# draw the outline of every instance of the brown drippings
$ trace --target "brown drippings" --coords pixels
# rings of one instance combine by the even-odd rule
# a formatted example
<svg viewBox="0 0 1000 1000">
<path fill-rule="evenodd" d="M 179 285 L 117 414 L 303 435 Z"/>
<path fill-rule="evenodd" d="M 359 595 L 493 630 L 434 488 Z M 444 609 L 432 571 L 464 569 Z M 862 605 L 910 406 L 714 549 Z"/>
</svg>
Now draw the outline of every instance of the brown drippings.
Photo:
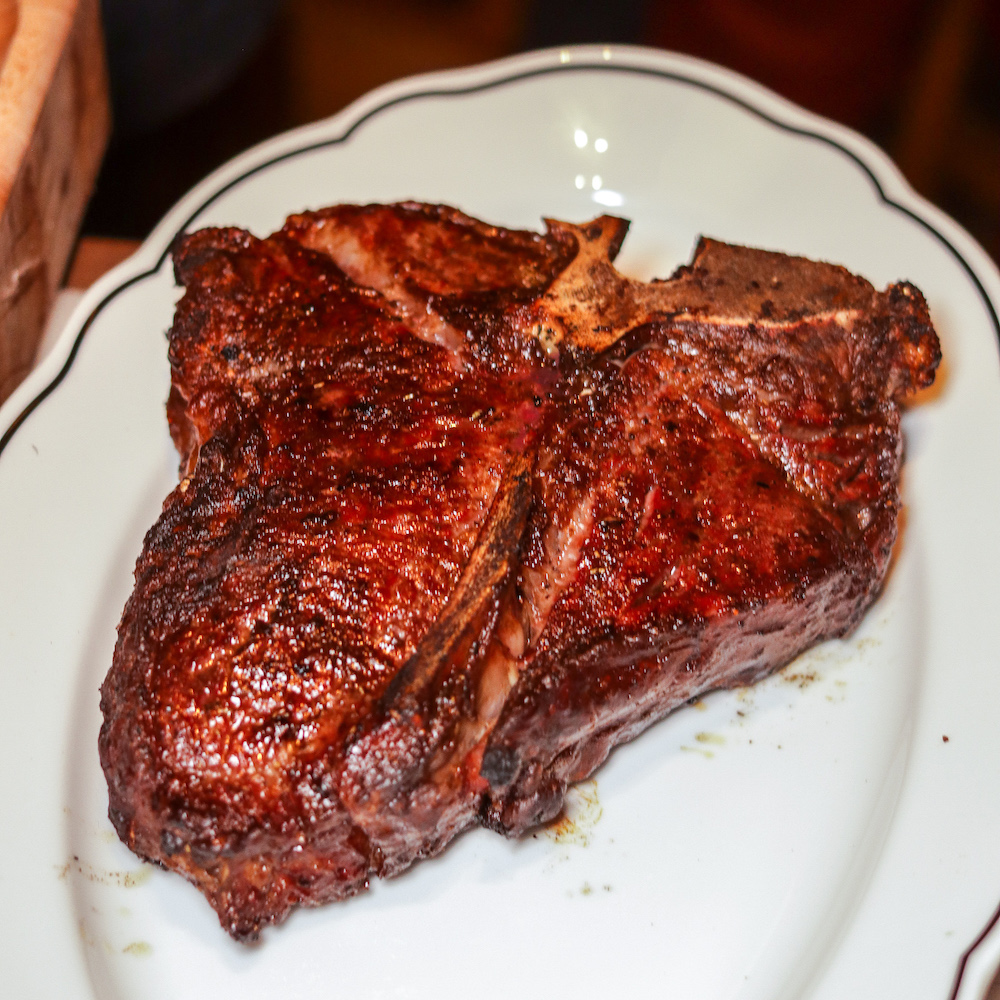
<svg viewBox="0 0 1000 1000">
<path fill-rule="evenodd" d="M 562 814 L 544 830 L 545 835 L 557 844 L 575 844 L 586 848 L 591 842 L 594 828 L 603 815 L 603 808 L 599 802 L 596 781 L 590 779 L 568 789 Z"/>
<path fill-rule="evenodd" d="M 78 856 L 74 856 L 72 860 L 57 868 L 57 874 L 60 879 L 65 879 L 71 871 L 94 883 L 129 889 L 138 887 L 146 883 L 152 875 L 153 870 L 152 866 L 144 865 L 139 869 L 128 871 L 111 871 L 99 869 L 85 862 L 81 862 Z"/>
<path fill-rule="evenodd" d="M 821 679 L 821 675 L 816 670 L 810 670 L 800 669 L 798 670 L 788 670 L 782 671 L 781 675 L 784 680 L 789 683 L 798 686 L 801 690 L 805 690 Z"/>
</svg>

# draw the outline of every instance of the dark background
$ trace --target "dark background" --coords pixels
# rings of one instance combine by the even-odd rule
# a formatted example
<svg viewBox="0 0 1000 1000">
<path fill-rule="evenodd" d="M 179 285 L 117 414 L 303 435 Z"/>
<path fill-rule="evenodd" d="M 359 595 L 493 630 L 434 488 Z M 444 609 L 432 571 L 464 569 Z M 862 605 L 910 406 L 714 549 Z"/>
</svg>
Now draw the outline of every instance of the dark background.
<svg viewBox="0 0 1000 1000">
<path fill-rule="evenodd" d="M 747 74 L 796 102 L 865 133 L 893 157 L 915 188 L 956 218 L 1000 261 L 1000 5 L 989 0 L 619 0 L 615 4 L 564 0 L 226 0 L 103 0 L 115 118 L 113 136 L 83 228 L 84 235 L 142 238 L 176 200 L 205 174 L 243 149 L 282 130 L 332 114 L 378 84 L 412 73 L 470 64 L 537 47 L 582 42 L 633 42 L 699 55 Z"/>
</svg>

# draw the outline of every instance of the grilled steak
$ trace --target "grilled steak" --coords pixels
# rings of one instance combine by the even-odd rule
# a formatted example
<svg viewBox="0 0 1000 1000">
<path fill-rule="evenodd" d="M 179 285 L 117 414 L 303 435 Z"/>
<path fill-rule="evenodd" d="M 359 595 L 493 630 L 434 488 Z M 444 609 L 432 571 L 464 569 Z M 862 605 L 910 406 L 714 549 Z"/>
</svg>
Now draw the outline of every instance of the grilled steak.
<svg viewBox="0 0 1000 1000">
<path fill-rule="evenodd" d="M 607 216 L 581 227 L 549 220 L 546 235 L 498 229 L 441 206 L 339 206 L 294 217 L 264 241 L 237 229 L 205 229 L 177 241 L 174 270 L 185 290 L 170 335 L 169 425 L 181 456 L 181 479 L 146 538 L 102 697 L 100 748 L 114 827 L 138 855 L 181 873 L 203 891 L 229 933 L 246 941 L 294 907 L 337 900 L 440 850 L 461 830 L 479 823 L 513 836 L 558 814 L 568 784 L 588 776 L 616 746 L 702 691 L 752 682 L 818 641 L 852 630 L 882 585 L 896 533 L 901 447 L 899 401 L 931 380 L 940 355 L 923 297 L 907 283 L 881 291 L 837 266 L 702 240 L 691 263 L 665 282 L 633 283 L 611 266 L 628 224 Z"/>
</svg>

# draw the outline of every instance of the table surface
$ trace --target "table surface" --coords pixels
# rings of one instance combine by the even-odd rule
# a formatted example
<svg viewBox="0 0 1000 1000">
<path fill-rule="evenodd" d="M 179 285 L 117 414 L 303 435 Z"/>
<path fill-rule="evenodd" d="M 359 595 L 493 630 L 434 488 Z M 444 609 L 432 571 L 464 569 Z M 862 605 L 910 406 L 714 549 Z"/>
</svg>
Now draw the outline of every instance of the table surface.
<svg viewBox="0 0 1000 1000">
<path fill-rule="evenodd" d="M 70 266 L 66 283 L 66 288 L 74 290 L 85 290 L 106 272 L 124 260 L 140 247 L 139 241 L 125 239 L 98 237 L 84 237 L 78 243 Z"/>
</svg>

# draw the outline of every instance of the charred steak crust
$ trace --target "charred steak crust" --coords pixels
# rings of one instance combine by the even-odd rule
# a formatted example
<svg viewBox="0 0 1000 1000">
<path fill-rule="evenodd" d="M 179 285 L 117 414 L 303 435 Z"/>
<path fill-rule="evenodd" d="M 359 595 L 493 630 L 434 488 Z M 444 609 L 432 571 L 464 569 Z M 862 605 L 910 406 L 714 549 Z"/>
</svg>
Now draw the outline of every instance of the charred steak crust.
<svg viewBox="0 0 1000 1000">
<path fill-rule="evenodd" d="M 581 227 L 549 220 L 546 235 L 495 228 L 448 207 L 409 204 L 337 207 L 291 217 L 281 231 L 263 240 L 237 229 L 206 229 L 176 241 L 176 280 L 186 288 L 170 332 L 169 426 L 181 457 L 181 479 L 146 538 L 101 699 L 100 751 L 115 829 L 137 855 L 179 872 L 201 889 L 232 936 L 247 941 L 295 907 L 340 899 L 437 851 L 477 822 L 513 836 L 558 814 L 568 784 L 588 776 L 616 746 L 702 691 L 750 682 L 787 662 L 812 643 L 851 631 L 882 585 L 896 533 L 901 452 L 899 402 L 932 381 L 940 352 L 922 295 L 907 283 L 880 291 L 840 267 L 706 240 L 670 280 L 645 284 L 624 279 L 611 265 L 628 224 L 608 216 Z"/>
</svg>

